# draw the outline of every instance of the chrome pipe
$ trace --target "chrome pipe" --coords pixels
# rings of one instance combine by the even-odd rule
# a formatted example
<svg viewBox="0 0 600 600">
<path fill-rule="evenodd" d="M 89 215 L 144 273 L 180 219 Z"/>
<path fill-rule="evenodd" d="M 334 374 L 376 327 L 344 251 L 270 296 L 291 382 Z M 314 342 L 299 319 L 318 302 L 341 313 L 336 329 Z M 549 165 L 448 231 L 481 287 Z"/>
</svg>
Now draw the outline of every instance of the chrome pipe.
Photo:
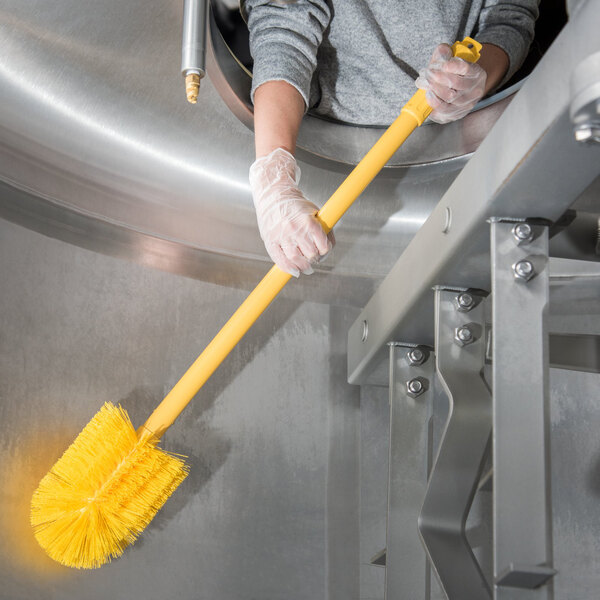
<svg viewBox="0 0 600 600">
<path fill-rule="evenodd" d="M 182 61 L 181 70 L 186 82 L 186 93 L 187 99 L 191 104 L 196 104 L 199 91 L 200 81 L 205 76 L 206 37 L 208 6 L 208 0 L 184 0 L 183 19 L 182 52 Z"/>
</svg>

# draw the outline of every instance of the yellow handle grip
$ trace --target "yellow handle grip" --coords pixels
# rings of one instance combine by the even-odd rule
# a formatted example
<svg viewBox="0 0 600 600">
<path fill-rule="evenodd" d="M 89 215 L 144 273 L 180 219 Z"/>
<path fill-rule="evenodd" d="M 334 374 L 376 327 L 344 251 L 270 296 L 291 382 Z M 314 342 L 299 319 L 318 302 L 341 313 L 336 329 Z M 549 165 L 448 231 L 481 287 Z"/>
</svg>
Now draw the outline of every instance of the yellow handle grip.
<svg viewBox="0 0 600 600">
<path fill-rule="evenodd" d="M 154 436 L 160 438 L 212 374 L 278 294 L 290 279 L 289 275 L 274 265 L 222 328 L 155 410 L 140 430 L 139 435 L 143 437 Z M 400 115 L 379 139 L 324 205 L 316 216 L 328 233 L 416 127 L 420 126 L 432 110 L 426 102 L 424 90 L 419 90 L 403 108 Z M 452 47 L 455 55 L 471 62 L 478 61 L 481 45 L 470 38 L 466 38 L 461 42 L 456 42 Z"/>
</svg>

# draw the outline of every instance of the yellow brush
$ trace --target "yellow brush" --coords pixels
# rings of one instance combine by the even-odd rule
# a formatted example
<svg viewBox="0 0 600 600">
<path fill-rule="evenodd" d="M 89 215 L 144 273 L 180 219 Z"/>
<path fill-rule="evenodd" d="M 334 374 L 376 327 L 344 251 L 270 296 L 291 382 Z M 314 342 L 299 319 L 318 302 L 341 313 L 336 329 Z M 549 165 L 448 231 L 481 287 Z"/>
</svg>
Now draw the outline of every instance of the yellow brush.
<svg viewBox="0 0 600 600">
<path fill-rule="evenodd" d="M 267 274 L 137 432 L 123 409 L 108 403 L 97 413 L 40 483 L 32 498 L 31 520 L 37 540 L 50 557 L 67 566 L 79 568 L 95 568 L 122 554 L 126 546 L 133 542 L 189 472 L 182 457 L 169 453 L 156 446 L 159 439 L 216 369 L 290 279 L 290 275 L 273 266 Z M 327 233 L 332 228 L 416 127 L 420 126 L 433 109 L 426 102 L 424 90 L 419 90 L 403 108 L 400 115 L 365 156 L 316 215 Z M 453 54 L 470 62 L 478 61 L 481 45 L 468 37 L 453 45 Z"/>
</svg>

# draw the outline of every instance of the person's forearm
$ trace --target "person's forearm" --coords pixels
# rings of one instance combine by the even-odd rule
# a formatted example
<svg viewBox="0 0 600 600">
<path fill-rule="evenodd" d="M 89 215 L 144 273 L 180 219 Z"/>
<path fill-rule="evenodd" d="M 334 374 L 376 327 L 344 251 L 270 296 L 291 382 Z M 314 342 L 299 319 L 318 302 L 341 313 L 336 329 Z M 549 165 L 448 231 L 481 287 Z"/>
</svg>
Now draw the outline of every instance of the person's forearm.
<svg viewBox="0 0 600 600">
<path fill-rule="evenodd" d="M 277 148 L 282 148 L 293 154 L 295 153 L 297 135 L 305 108 L 304 100 L 296 88 L 284 81 L 268 81 L 257 88 L 254 95 L 254 124 L 256 159 L 265 156 Z"/>
<path fill-rule="evenodd" d="M 508 70 L 509 66 L 509 60 L 508 56 L 504 50 L 497 46 L 492 44 L 483 44 L 480 57 L 478 64 L 485 70 L 487 74 L 485 89 L 486 96 L 492 90 L 501 82 Z"/>
</svg>

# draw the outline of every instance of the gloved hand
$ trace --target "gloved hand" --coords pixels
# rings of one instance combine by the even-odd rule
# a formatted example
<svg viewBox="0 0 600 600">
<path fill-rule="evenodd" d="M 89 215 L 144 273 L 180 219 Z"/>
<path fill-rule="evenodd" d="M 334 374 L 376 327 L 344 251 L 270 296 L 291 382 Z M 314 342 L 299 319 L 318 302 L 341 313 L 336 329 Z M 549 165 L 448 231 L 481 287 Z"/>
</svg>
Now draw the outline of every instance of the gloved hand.
<svg viewBox="0 0 600 600">
<path fill-rule="evenodd" d="M 278 148 L 266 156 L 257 159 L 250 168 L 249 179 L 261 237 L 272 260 L 284 271 L 298 277 L 300 272 L 307 274 L 313 273 L 312 266 L 331 250 L 335 242 L 333 234 L 326 235 L 315 215 L 319 208 L 306 199 L 298 186 L 300 178 L 300 170 L 294 157 L 284 149 Z"/>
<path fill-rule="evenodd" d="M 421 71 L 416 83 L 417 87 L 427 91 L 426 98 L 433 110 L 429 118 L 435 122 L 443 124 L 460 119 L 466 115 L 484 95 L 487 75 L 484 69 L 478 65 L 453 56 L 451 47 L 446 44 L 440 44 L 434 51 L 429 64 L 427 68 Z"/>
</svg>

